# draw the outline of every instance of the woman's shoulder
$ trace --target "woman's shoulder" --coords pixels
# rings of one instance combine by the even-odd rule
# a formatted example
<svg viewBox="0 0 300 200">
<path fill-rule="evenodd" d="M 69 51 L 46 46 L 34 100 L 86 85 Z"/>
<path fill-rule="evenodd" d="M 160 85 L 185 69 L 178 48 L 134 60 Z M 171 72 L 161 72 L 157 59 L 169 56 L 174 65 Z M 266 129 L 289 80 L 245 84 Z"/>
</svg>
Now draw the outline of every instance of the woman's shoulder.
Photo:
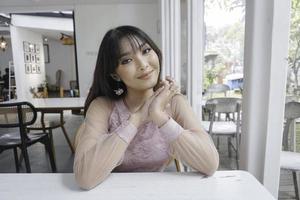
<svg viewBox="0 0 300 200">
<path fill-rule="evenodd" d="M 173 107 L 178 105 L 179 104 L 187 102 L 187 97 L 184 95 L 180 93 L 177 93 L 172 97 L 171 102 L 171 106 Z"/>
<path fill-rule="evenodd" d="M 170 111 L 171 109 L 172 116 L 178 115 L 179 112 L 180 114 L 180 110 L 185 108 L 190 105 L 188 101 L 186 96 L 180 93 L 178 93 L 174 95 L 171 100 L 170 105 Z"/>
<path fill-rule="evenodd" d="M 97 97 L 91 102 L 91 106 L 92 104 L 95 105 L 109 106 L 113 104 L 113 101 L 106 97 L 102 96 L 98 97 Z"/>
<path fill-rule="evenodd" d="M 93 110 L 95 112 L 100 111 L 98 110 L 105 111 L 103 110 L 110 111 L 112 109 L 113 105 L 113 101 L 109 99 L 106 97 L 98 97 L 94 99 L 91 103 L 88 109 L 89 110 Z"/>
</svg>

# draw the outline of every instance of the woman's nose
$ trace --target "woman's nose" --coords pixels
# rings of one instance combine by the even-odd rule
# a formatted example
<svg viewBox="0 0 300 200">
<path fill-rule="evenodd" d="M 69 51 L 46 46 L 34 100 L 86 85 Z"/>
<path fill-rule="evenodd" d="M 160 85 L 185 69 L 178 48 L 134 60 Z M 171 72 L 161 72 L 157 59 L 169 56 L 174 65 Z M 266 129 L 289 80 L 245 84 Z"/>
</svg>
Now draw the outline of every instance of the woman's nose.
<svg viewBox="0 0 300 200">
<path fill-rule="evenodd" d="M 146 59 L 144 58 L 138 58 L 138 64 L 139 70 L 143 71 L 148 67 L 148 63 Z"/>
</svg>

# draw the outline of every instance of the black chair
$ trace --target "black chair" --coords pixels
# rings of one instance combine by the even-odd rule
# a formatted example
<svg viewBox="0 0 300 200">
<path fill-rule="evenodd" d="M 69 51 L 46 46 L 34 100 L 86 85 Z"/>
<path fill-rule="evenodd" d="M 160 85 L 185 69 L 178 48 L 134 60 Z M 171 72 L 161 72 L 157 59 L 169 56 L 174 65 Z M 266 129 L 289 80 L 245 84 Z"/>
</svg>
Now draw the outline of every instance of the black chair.
<svg viewBox="0 0 300 200">
<path fill-rule="evenodd" d="M 56 166 L 53 154 L 53 151 L 48 134 L 46 132 L 36 133 L 28 133 L 26 127 L 34 123 L 37 117 L 37 113 L 33 105 L 28 102 L 18 102 L 14 103 L 0 103 L 0 116 L 2 117 L 0 121 L 0 153 L 6 150 L 10 149 L 14 149 L 14 155 L 15 161 L 16 171 L 19 172 L 18 149 L 19 148 L 24 158 L 27 173 L 31 173 L 31 170 L 27 148 L 28 147 L 38 142 L 39 142 L 45 145 L 45 148 L 49 155 L 51 167 L 53 172 L 56 172 Z"/>
</svg>

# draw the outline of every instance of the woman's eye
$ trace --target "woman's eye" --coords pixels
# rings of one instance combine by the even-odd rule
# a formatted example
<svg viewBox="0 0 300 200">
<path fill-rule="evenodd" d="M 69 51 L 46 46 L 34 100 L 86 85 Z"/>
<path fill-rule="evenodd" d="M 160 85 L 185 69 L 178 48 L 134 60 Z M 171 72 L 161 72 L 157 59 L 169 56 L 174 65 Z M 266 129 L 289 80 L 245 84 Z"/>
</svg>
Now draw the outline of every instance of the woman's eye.
<svg viewBox="0 0 300 200">
<path fill-rule="evenodd" d="M 129 63 L 133 60 L 131 59 L 123 59 L 122 61 L 121 59 L 121 64 L 124 65 Z"/>
<path fill-rule="evenodd" d="M 145 54 L 149 53 L 152 49 L 151 48 L 147 48 L 143 50 L 143 54 Z"/>
</svg>

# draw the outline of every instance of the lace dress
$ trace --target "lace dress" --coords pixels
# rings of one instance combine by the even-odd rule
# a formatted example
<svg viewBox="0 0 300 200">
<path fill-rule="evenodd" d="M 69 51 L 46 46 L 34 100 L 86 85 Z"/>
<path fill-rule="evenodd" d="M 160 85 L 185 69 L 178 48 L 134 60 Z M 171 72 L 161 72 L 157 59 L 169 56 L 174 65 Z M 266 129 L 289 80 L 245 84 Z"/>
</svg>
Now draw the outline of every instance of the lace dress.
<svg viewBox="0 0 300 200">
<path fill-rule="evenodd" d="M 169 160 L 168 149 L 168 145 L 164 138 L 162 137 L 158 127 L 152 121 L 142 125 L 138 128 L 138 132 L 130 143 L 125 153 L 121 164 L 114 171 L 128 171 L 132 172 L 147 171 L 161 171 Z M 126 126 L 127 121 L 130 115 L 130 112 L 122 100 L 116 101 L 109 120 L 109 132 L 114 132 L 118 127 L 122 126 Z"/>
</svg>

